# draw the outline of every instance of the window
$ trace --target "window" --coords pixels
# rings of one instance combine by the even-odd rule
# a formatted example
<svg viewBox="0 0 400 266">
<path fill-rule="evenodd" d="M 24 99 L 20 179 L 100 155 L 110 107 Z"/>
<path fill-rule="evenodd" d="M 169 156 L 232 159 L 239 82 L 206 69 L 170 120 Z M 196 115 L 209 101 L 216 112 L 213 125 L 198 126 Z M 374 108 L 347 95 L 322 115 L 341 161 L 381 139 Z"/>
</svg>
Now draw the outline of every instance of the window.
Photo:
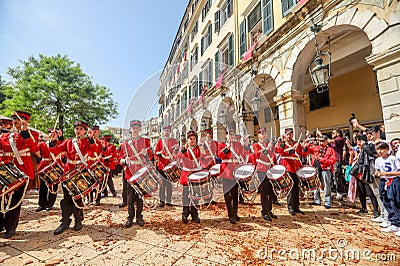
<svg viewBox="0 0 400 266">
<path fill-rule="evenodd" d="M 296 0 L 281 0 L 282 6 L 282 16 L 284 17 L 289 14 L 291 8 L 296 4 Z"/>
<path fill-rule="evenodd" d="M 210 24 L 204 36 L 202 37 L 201 42 L 201 55 L 203 55 L 203 54 L 210 45 L 211 45 L 212 41 L 212 24 Z"/>
<path fill-rule="evenodd" d="M 223 26 L 231 15 L 232 15 L 233 8 L 233 2 L 232 0 L 228 0 L 222 5 L 221 9 L 216 12 L 215 15 L 214 22 L 215 20 L 215 32 L 218 32 Z"/>
<path fill-rule="evenodd" d="M 274 106 L 273 109 L 274 113 L 273 114 L 274 116 L 274 120 L 279 120 L 279 107 L 278 106 Z"/>
<path fill-rule="evenodd" d="M 251 31 L 257 24 L 261 19 L 262 18 L 261 13 L 261 3 L 259 3 L 251 12 L 248 16 L 247 19 L 248 30 Z"/>
<path fill-rule="evenodd" d="M 197 46 L 194 50 L 194 51 L 191 57 L 191 66 L 190 70 L 192 70 L 195 65 L 197 64 L 198 60 L 198 48 Z"/>
<path fill-rule="evenodd" d="M 210 0 L 208 0 L 202 10 L 202 21 L 204 21 L 204 19 L 207 15 L 211 7 L 212 3 L 212 1 Z"/>
<path fill-rule="evenodd" d="M 244 21 L 240 24 L 240 57 L 244 56 L 243 55 L 247 50 L 247 40 L 246 24 L 246 20 L 242 20 Z"/>
<path fill-rule="evenodd" d="M 228 41 L 228 58 L 227 62 L 229 66 L 233 66 L 234 64 L 234 43 L 233 34 L 231 34 Z"/>
<path fill-rule="evenodd" d="M 208 62 L 200 73 L 199 84 L 200 82 L 200 94 L 202 91 L 204 86 L 206 85 L 209 87 L 211 87 L 213 82 L 213 77 L 212 60 L 209 60 Z"/>
<path fill-rule="evenodd" d="M 272 120 L 271 113 L 271 109 L 272 108 L 268 107 L 264 109 L 264 113 L 265 123 L 271 122 Z"/>
<path fill-rule="evenodd" d="M 312 111 L 325 107 L 330 106 L 329 90 L 324 92 L 320 93 L 317 92 L 317 89 L 314 89 L 309 92 L 310 106 L 310 111 Z"/>
<path fill-rule="evenodd" d="M 191 40 L 192 42 L 194 38 L 198 31 L 198 21 L 196 21 L 196 22 L 193 29 L 191 33 Z"/>
<path fill-rule="evenodd" d="M 190 96 L 193 96 L 193 98 L 197 98 L 199 96 L 198 93 L 198 77 L 195 77 L 192 82 L 192 83 L 191 87 L 192 91 Z M 189 98 L 192 99 L 192 97 Z"/>
<path fill-rule="evenodd" d="M 262 0 L 262 20 L 263 34 L 265 34 L 265 35 L 269 33 L 273 30 L 273 25 L 272 0 Z"/>
<path fill-rule="evenodd" d="M 215 55 L 215 79 L 217 80 L 220 76 L 224 70 L 226 65 L 233 66 L 234 64 L 234 38 L 233 34 L 231 34 L 228 39 L 228 43 L 223 46 L 220 48 Z"/>
<path fill-rule="evenodd" d="M 183 31 L 186 31 L 187 25 L 188 27 L 189 18 L 186 18 L 185 22 L 184 23 Z"/>
</svg>

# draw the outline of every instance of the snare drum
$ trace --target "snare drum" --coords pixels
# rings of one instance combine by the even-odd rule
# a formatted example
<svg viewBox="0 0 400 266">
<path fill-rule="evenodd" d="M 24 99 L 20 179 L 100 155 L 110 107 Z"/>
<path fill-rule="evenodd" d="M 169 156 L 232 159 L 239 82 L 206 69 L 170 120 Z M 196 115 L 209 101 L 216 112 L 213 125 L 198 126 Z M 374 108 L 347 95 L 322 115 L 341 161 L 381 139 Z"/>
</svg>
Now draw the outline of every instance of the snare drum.
<svg viewBox="0 0 400 266">
<path fill-rule="evenodd" d="M 180 167 L 179 166 L 177 161 L 173 161 L 175 162 L 171 162 L 162 169 L 162 171 L 163 171 L 170 182 L 175 182 L 179 181 L 181 174 L 182 171 Z"/>
<path fill-rule="evenodd" d="M 107 177 L 110 171 L 100 160 L 98 160 L 89 167 L 89 170 L 96 179 L 96 180 L 100 182 Z"/>
<path fill-rule="evenodd" d="M 284 166 L 280 165 L 273 165 L 267 172 L 267 177 L 270 181 L 273 187 L 274 191 L 277 195 L 284 195 L 289 193 L 293 185 L 293 181 L 289 174 Z"/>
<path fill-rule="evenodd" d="M 220 170 L 221 164 L 216 164 L 212 166 L 209 170 L 209 171 L 211 178 L 216 179 L 220 176 Z"/>
<path fill-rule="evenodd" d="M 62 177 L 63 173 L 63 168 L 59 162 L 56 161 L 48 165 L 36 174 L 46 183 L 46 185 L 49 187 L 53 186 L 57 184 L 61 181 L 60 178 Z"/>
<path fill-rule="evenodd" d="M 129 178 L 128 182 L 135 190 L 135 191 L 139 193 L 141 197 L 149 197 L 158 190 L 158 185 L 159 181 L 157 177 L 157 176 L 154 175 L 154 171 L 151 170 L 153 169 L 149 169 L 149 166 L 145 166 L 140 169 L 134 173 L 130 179 Z"/>
<path fill-rule="evenodd" d="M 96 179 L 92 174 L 85 166 L 81 168 L 77 168 L 72 170 L 68 172 L 62 177 L 61 176 L 62 183 L 66 189 L 70 192 L 71 196 L 76 200 L 80 199 L 87 195 L 97 187 L 98 183 Z M 94 198 L 88 197 L 92 200 Z"/>
<path fill-rule="evenodd" d="M 213 193 L 210 176 L 209 172 L 205 170 L 203 170 L 190 174 L 188 177 L 189 192 L 189 196 L 192 200 L 196 201 L 200 201 L 201 200 L 207 201 L 211 200 Z"/>
<path fill-rule="evenodd" d="M 10 163 L 8 164 L 4 164 L 0 165 L 0 197 L 5 197 L 9 194 L 13 192 L 27 183 L 29 179 L 30 178 L 17 168 L 14 164 Z"/>
<path fill-rule="evenodd" d="M 301 182 L 301 186 L 304 191 L 313 191 L 317 189 L 320 186 L 318 177 L 317 172 L 317 170 L 313 167 L 309 166 L 305 166 L 301 168 L 296 172 L 296 173 L 299 178 Z"/>
<path fill-rule="evenodd" d="M 257 191 L 258 187 L 259 187 L 260 183 L 255 172 L 255 166 L 251 164 L 244 164 L 237 166 L 234 171 L 233 174 L 237 181 L 239 185 L 239 186 L 243 193 L 251 194 Z"/>
</svg>

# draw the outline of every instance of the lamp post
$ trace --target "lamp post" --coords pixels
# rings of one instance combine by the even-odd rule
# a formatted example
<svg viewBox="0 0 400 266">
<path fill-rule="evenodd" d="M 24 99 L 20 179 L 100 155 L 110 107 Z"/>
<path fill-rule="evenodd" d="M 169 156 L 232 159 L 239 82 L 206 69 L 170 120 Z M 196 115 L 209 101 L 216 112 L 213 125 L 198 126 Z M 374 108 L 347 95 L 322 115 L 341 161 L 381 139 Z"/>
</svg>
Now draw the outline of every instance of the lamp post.
<svg viewBox="0 0 400 266">
<path fill-rule="evenodd" d="M 319 94 L 329 89 L 329 82 L 331 75 L 331 55 L 330 51 L 326 52 L 323 52 L 319 50 L 317 41 L 316 36 L 317 38 L 317 33 L 321 30 L 322 26 L 317 24 L 313 23 L 310 27 L 310 29 L 314 34 L 314 38 L 316 50 L 316 54 L 315 55 L 310 62 L 308 68 L 312 82 L 316 87 Z M 327 57 L 328 61 L 328 64 L 323 64 L 323 57 Z M 329 39 L 328 42 L 329 45 Z"/>
<path fill-rule="evenodd" d="M 201 131 L 203 132 L 207 129 L 207 125 L 205 120 L 202 120 L 201 125 Z"/>
<path fill-rule="evenodd" d="M 258 92 L 256 89 L 255 95 L 250 101 L 251 107 L 255 115 L 259 115 L 258 114 L 260 110 L 261 100 L 258 94 Z"/>
</svg>

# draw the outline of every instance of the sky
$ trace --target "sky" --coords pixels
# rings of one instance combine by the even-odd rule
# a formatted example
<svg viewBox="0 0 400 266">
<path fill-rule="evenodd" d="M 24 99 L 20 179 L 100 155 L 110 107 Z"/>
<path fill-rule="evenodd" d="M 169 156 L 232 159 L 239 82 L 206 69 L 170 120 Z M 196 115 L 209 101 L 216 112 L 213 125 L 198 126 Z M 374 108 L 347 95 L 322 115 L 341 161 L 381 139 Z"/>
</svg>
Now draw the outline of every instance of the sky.
<svg viewBox="0 0 400 266">
<path fill-rule="evenodd" d="M 66 55 L 72 60 L 80 64 L 84 72 L 93 78 L 94 83 L 105 86 L 111 90 L 119 107 L 119 117 L 105 124 L 118 127 L 127 125 L 127 121 L 134 119 L 145 119 L 157 113 L 156 102 L 159 76 L 166 62 L 186 7 L 189 0 L 155 0 L 151 1 L 129 0 L 0 0 L 0 74 L 5 80 L 10 79 L 6 73 L 8 67 L 14 67 L 19 65 L 19 60 L 27 60 L 30 55 L 42 54 L 52 56 L 57 54 Z"/>
</svg>

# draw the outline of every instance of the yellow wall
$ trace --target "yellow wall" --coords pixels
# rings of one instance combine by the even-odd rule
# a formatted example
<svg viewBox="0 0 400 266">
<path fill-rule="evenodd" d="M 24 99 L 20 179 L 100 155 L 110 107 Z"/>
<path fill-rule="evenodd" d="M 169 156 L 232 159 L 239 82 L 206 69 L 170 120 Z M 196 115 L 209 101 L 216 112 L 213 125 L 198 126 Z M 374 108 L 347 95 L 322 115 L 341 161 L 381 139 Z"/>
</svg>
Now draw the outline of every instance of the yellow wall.
<svg viewBox="0 0 400 266">
<path fill-rule="evenodd" d="M 327 128 L 333 128 L 338 126 L 349 125 L 348 121 L 352 113 L 355 113 L 360 124 L 369 121 L 383 120 L 383 118 L 380 98 L 376 88 L 376 83 L 374 73 L 371 66 L 368 65 L 359 69 L 336 78 L 334 78 L 329 81 L 330 85 L 329 91 L 330 95 L 330 106 L 326 107 L 310 112 L 309 109 L 309 100 L 307 96 L 306 111 L 306 125 L 308 130 L 314 130 L 318 128 L 322 129 Z"/>
</svg>

